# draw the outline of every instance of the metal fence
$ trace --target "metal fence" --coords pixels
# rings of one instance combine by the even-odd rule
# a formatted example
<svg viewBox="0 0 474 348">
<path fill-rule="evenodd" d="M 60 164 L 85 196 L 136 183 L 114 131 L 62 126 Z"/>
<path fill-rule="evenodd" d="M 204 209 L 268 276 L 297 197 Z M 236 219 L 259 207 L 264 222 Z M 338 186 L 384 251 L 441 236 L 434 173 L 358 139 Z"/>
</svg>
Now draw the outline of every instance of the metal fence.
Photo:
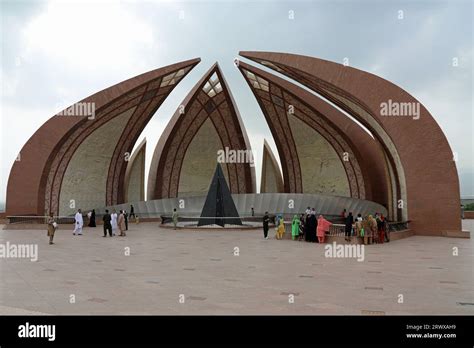
<svg viewBox="0 0 474 348">
<path fill-rule="evenodd" d="M 399 222 L 388 222 L 388 231 L 390 232 L 394 232 L 406 230 L 408 229 L 408 225 L 409 221 L 401 221 Z M 340 224 L 334 223 L 334 224 L 330 226 L 329 235 L 332 236 L 344 236 L 345 234 L 345 226 L 344 224 Z"/>
<path fill-rule="evenodd" d="M 388 228 L 389 232 L 395 232 L 399 231 L 406 230 L 409 228 L 408 225 L 410 221 L 403 221 L 399 222 L 388 222 Z"/>
<path fill-rule="evenodd" d="M 329 236 L 344 236 L 345 234 L 345 225 L 343 224 L 332 224 L 330 227 L 329 232 Z"/>
</svg>

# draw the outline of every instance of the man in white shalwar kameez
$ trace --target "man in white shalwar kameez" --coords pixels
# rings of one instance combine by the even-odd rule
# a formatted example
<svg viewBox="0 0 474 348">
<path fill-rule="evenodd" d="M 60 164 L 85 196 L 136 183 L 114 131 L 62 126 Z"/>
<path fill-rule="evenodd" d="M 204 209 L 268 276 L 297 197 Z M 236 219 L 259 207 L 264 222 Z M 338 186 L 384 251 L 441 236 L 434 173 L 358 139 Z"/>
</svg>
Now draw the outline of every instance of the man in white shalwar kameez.
<svg viewBox="0 0 474 348">
<path fill-rule="evenodd" d="M 111 219 L 112 233 L 114 237 L 118 228 L 118 215 L 115 209 L 114 209 L 112 214 L 111 215 Z"/>
<path fill-rule="evenodd" d="M 73 232 L 73 235 L 79 234 L 77 235 L 82 235 L 83 222 L 83 218 L 82 213 L 80 208 L 77 213 L 75 215 L 75 228 Z"/>
</svg>

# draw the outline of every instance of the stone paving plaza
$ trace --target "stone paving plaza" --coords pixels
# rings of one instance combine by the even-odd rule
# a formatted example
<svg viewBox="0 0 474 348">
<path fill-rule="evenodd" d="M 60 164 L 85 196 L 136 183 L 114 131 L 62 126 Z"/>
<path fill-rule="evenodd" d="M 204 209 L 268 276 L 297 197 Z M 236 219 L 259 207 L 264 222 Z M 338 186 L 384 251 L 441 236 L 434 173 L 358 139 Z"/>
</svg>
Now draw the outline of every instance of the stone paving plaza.
<svg viewBox="0 0 474 348">
<path fill-rule="evenodd" d="M 32 230 L 0 231 L 0 243 L 38 243 L 39 260 L 35 262 L 25 259 L 0 259 L 0 314 L 6 314 L 205 314 L 338 314 L 388 314 L 474 314 L 473 239 L 465 239 L 415 236 L 381 245 L 366 246 L 364 263 L 352 259 L 325 259 L 323 245 L 272 239 L 263 240 L 261 231 L 176 231 L 159 227 L 158 223 L 143 223 L 139 225 L 131 224 L 127 237 L 102 238 L 102 227 L 84 229 L 84 236 L 72 236 L 72 232 L 64 226 L 56 234 L 55 245 L 49 246 L 46 231 Z M 464 228 L 473 231 L 473 220 L 465 221 Z M 453 247 L 458 247 L 459 255 L 453 257 Z M 234 256 L 234 247 L 239 247 L 240 256 Z M 125 247 L 130 247 L 130 256 L 125 255 Z M 289 303 L 290 294 L 294 294 L 294 303 Z M 403 294 L 403 303 L 398 303 L 399 294 Z M 71 294 L 75 296 L 75 303 L 70 303 Z M 184 303 L 180 303 L 180 294 L 184 294 Z"/>
</svg>

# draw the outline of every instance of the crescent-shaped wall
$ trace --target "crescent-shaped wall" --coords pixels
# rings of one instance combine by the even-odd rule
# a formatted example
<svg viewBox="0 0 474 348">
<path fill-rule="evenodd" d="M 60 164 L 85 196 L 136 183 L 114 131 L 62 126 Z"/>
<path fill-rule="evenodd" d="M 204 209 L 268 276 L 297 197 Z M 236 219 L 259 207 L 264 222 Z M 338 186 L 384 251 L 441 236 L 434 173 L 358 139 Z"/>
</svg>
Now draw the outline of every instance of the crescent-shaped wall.
<svg viewBox="0 0 474 348">
<path fill-rule="evenodd" d="M 202 195 L 206 193 L 218 160 L 218 151 L 227 149 L 233 151 L 251 151 L 250 144 L 239 114 L 227 84 L 217 62 L 210 69 L 192 89 L 171 119 L 159 140 L 153 156 L 148 179 L 147 200 Z M 227 161 L 222 165 L 231 193 L 255 193 L 255 172 L 251 162 Z"/>
<path fill-rule="evenodd" d="M 245 63 L 239 61 L 239 68 L 253 92 L 264 114 L 276 143 L 282 163 L 285 188 L 285 192 L 294 193 L 316 193 L 331 194 L 343 196 L 359 197 L 359 190 L 352 163 L 347 160 L 342 167 L 342 157 L 345 150 L 334 138 L 335 132 L 325 120 L 311 110 L 307 113 L 303 112 L 302 100 L 294 96 L 290 96 L 287 89 L 281 88 L 275 81 L 275 77 Z M 354 180 L 350 181 L 346 175 L 345 169 L 351 173 Z M 313 151 L 319 151 L 318 156 Z"/>
<path fill-rule="evenodd" d="M 278 147 L 284 173 L 289 173 L 284 179 L 289 181 L 285 188 L 286 192 L 292 192 L 291 182 L 296 176 L 290 177 L 293 172 L 300 173 L 304 193 L 323 193 L 369 199 L 388 207 L 392 204 L 390 197 L 390 179 L 386 171 L 386 162 L 381 145 L 359 125 L 330 104 L 298 86 L 288 81 L 243 62 L 239 62 L 239 67 L 261 106 Z M 344 183 L 350 183 L 350 192 L 337 191 L 326 183 L 337 185 L 338 181 Z M 294 142 L 296 148 L 293 152 L 299 157 L 290 157 L 290 160 L 284 160 L 287 156 L 284 145 L 288 144 L 287 148 L 291 148 Z M 298 120 L 307 126 L 304 130 L 294 130 L 292 125 Z M 277 125 L 286 119 L 288 130 L 282 125 L 279 131 Z M 311 185 L 318 189 L 318 185 L 323 186 L 315 192 L 305 188 Z M 323 169 L 327 170 L 326 176 L 319 174 Z M 268 83 L 267 89 L 262 83 Z"/>
<path fill-rule="evenodd" d="M 452 151 L 446 138 L 436 121 L 424 106 L 415 98 L 398 86 L 375 75 L 343 65 L 311 57 L 290 54 L 263 52 L 239 52 L 242 56 L 262 64 L 294 79 L 326 98 L 346 111 L 367 127 L 382 145 L 389 162 L 396 188 L 395 199 L 400 208 L 397 215 L 401 219 L 411 221 L 410 226 L 417 234 L 442 235 L 449 231 L 461 231 L 459 182 Z M 403 116 L 386 116 L 386 105 L 411 106 L 415 112 L 407 113 Z"/>
<path fill-rule="evenodd" d="M 69 214 L 78 208 L 87 209 L 124 202 L 124 180 L 127 162 L 125 158 L 130 152 L 143 129 L 161 104 L 178 83 L 201 59 L 193 59 L 151 71 L 127 80 L 94 94 L 67 108 L 51 118 L 37 130 L 20 151 L 21 160 L 15 162 L 10 173 L 7 190 L 6 210 L 8 215 L 43 215 L 53 213 Z"/>
<path fill-rule="evenodd" d="M 389 181 L 385 176 L 384 159 L 383 153 L 372 137 L 357 124 L 334 107 L 295 84 L 240 61 L 239 68 L 247 81 L 262 109 L 278 147 L 285 179 L 285 192 L 295 192 L 300 186 L 304 193 L 321 193 L 370 199 L 389 207 L 388 193 Z M 361 156 L 361 150 L 368 150 L 366 156 Z"/>
</svg>

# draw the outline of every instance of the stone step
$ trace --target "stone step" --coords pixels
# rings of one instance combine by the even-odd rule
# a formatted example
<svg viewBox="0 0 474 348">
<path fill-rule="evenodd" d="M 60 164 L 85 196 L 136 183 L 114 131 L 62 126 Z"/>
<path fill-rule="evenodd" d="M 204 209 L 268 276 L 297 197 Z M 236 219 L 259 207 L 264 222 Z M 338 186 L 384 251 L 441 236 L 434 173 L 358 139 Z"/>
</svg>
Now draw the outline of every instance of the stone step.
<svg viewBox="0 0 474 348">
<path fill-rule="evenodd" d="M 444 231 L 442 234 L 443 236 L 453 238 L 465 238 L 470 239 L 470 231 L 466 230 L 462 230 L 464 231 Z"/>
<path fill-rule="evenodd" d="M 412 230 L 408 229 L 405 230 L 390 232 L 390 240 L 393 241 L 410 237 L 414 235 L 414 233 Z"/>
</svg>

